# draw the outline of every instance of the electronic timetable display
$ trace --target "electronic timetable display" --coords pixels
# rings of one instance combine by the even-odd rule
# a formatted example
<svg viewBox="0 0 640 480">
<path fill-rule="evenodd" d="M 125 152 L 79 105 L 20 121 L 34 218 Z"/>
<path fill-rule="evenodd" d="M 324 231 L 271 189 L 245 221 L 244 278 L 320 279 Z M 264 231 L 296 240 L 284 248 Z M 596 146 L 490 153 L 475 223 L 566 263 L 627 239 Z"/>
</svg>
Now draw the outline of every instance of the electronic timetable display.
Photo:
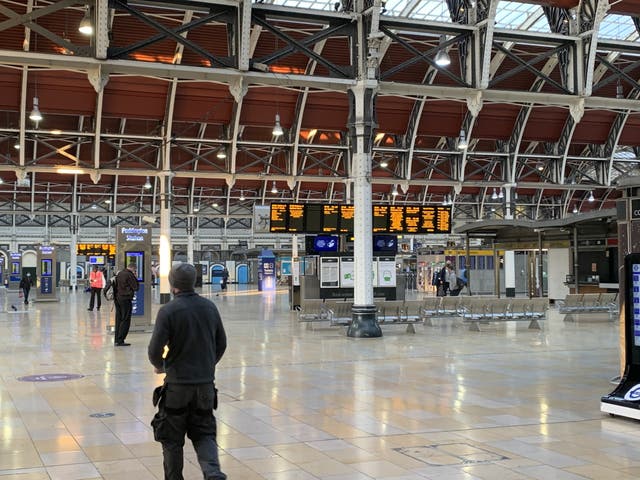
<svg viewBox="0 0 640 480">
<path fill-rule="evenodd" d="M 125 254 L 125 267 L 127 267 L 132 263 L 136 263 L 136 274 L 138 282 L 144 282 L 144 252 L 140 251 L 126 251 Z"/>
<path fill-rule="evenodd" d="M 351 205 L 280 203 L 272 203 L 270 207 L 270 233 L 339 234 L 352 234 L 354 229 L 355 206 Z M 373 205 L 372 210 L 372 232 L 383 234 L 446 234 L 451 233 L 451 208 L 442 206 Z"/>
</svg>

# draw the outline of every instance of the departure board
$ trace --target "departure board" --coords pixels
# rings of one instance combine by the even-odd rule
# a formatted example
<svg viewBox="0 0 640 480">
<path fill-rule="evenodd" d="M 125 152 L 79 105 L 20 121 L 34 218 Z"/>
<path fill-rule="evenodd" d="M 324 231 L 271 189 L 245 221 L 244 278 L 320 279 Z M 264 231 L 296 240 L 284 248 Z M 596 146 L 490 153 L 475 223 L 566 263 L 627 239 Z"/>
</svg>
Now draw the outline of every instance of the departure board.
<svg viewBox="0 0 640 480">
<path fill-rule="evenodd" d="M 437 211 L 437 233 L 451 233 L 451 210 L 448 208 L 436 207 Z"/>
<path fill-rule="evenodd" d="M 354 206 L 350 205 L 340 205 L 340 233 L 352 233 L 354 228 L 354 218 L 355 210 Z"/>
<path fill-rule="evenodd" d="M 372 231 L 375 233 L 385 233 L 389 231 L 388 206 L 380 205 L 373 205 Z"/>
<path fill-rule="evenodd" d="M 414 233 L 420 233 L 421 222 L 422 216 L 422 207 L 418 206 L 404 206 L 404 231 L 409 234 Z"/>
<path fill-rule="evenodd" d="M 305 207 L 305 229 L 306 233 L 322 233 L 323 209 L 323 205 L 319 204 L 306 204 Z"/>
<path fill-rule="evenodd" d="M 339 230 L 339 205 L 323 205 L 323 226 L 322 233 L 337 233 Z"/>
<path fill-rule="evenodd" d="M 436 224 L 436 207 L 429 207 L 425 206 L 421 208 L 421 220 L 420 225 L 419 232 L 424 233 L 434 233 L 437 231 Z"/>
<path fill-rule="evenodd" d="M 404 206 L 389 206 L 389 218 L 388 233 L 404 233 Z"/>
<path fill-rule="evenodd" d="M 293 233 L 301 233 L 305 231 L 305 225 L 304 204 L 288 204 L 288 217 L 287 228 L 288 232 Z"/>
<path fill-rule="evenodd" d="M 355 209 L 354 205 L 273 203 L 270 212 L 270 233 L 297 233 L 352 234 L 354 229 L 354 219 Z M 378 205 L 374 205 L 372 209 L 372 233 L 411 234 L 418 234 L 451 233 L 451 211 L 449 207 L 441 206 Z"/>
<path fill-rule="evenodd" d="M 275 233 L 287 233 L 287 224 L 288 208 L 288 204 L 282 204 L 272 203 L 270 211 L 270 232 Z"/>
</svg>

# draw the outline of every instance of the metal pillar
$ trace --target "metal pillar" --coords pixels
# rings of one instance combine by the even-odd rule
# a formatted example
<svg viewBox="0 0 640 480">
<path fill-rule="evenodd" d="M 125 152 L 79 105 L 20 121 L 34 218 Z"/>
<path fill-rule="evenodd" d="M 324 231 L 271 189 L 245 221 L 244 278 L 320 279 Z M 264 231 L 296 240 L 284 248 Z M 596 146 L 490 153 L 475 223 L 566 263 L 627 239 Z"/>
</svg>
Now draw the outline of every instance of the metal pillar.
<svg viewBox="0 0 640 480">
<path fill-rule="evenodd" d="M 172 262 L 171 253 L 171 236 L 170 215 L 171 193 L 171 174 L 165 171 L 160 182 L 160 193 L 161 197 L 160 212 L 160 232 L 159 255 L 159 272 L 160 304 L 168 303 L 170 299 L 170 287 L 168 277 Z"/>
<path fill-rule="evenodd" d="M 376 311 L 373 299 L 373 279 L 372 270 L 373 266 L 372 231 L 371 147 L 374 124 L 373 119 L 375 96 L 373 89 L 368 86 L 365 81 L 359 81 L 357 85 L 349 91 L 352 121 L 350 127 L 354 188 L 354 257 L 355 269 L 354 304 L 352 308 L 352 321 L 347 331 L 347 335 L 351 337 L 379 337 L 383 335 L 376 319 Z"/>
</svg>

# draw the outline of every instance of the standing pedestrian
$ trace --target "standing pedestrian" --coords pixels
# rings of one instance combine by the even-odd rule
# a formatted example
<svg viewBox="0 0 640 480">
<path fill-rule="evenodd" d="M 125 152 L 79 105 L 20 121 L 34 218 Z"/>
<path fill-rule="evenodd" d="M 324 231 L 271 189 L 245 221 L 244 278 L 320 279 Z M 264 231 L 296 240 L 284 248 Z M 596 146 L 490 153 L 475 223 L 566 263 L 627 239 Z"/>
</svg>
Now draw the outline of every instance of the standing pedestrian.
<svg viewBox="0 0 640 480">
<path fill-rule="evenodd" d="M 132 309 L 132 301 L 139 288 L 139 284 L 136 273 L 137 266 L 135 262 L 131 262 L 126 268 L 117 273 L 115 281 L 115 286 L 116 290 L 114 295 L 115 311 L 115 321 L 114 342 L 115 346 L 128 346 L 131 344 L 124 342 L 129 331 L 131 321 Z"/>
<path fill-rule="evenodd" d="M 90 274 L 89 280 L 90 284 L 90 290 L 91 294 L 89 306 L 88 310 L 93 312 L 94 305 L 96 302 L 96 296 L 97 298 L 97 310 L 99 311 L 101 307 L 101 292 L 105 285 L 105 278 L 103 272 L 99 270 L 98 266 L 94 265 Z"/>
<path fill-rule="evenodd" d="M 28 301 L 30 290 L 33 284 L 30 273 L 28 273 L 24 275 L 23 276 L 20 282 L 19 287 L 22 291 L 24 300 L 24 304 L 28 304 L 30 302 Z"/>
<path fill-rule="evenodd" d="M 229 272 L 227 268 L 225 267 L 224 266 L 221 278 L 221 293 L 225 293 L 227 289 L 227 285 L 229 276 Z"/>
<path fill-rule="evenodd" d="M 192 443 L 205 480 L 223 480 L 228 477 L 221 471 L 216 440 L 217 431 L 216 422 L 213 412 L 217 407 L 217 391 L 215 387 L 215 367 L 222 357 L 226 349 L 226 335 L 219 312 L 214 304 L 195 292 L 196 271 L 193 265 L 185 263 L 172 267 L 168 277 L 174 299 L 159 309 L 154 329 L 148 348 L 149 359 L 156 373 L 165 373 L 165 379 L 158 399 L 154 391 L 154 404 L 158 403 L 158 411 L 151 423 L 154 430 L 154 438 L 162 444 L 165 480 L 182 480 L 183 458 L 183 448 L 186 434 Z"/>
</svg>

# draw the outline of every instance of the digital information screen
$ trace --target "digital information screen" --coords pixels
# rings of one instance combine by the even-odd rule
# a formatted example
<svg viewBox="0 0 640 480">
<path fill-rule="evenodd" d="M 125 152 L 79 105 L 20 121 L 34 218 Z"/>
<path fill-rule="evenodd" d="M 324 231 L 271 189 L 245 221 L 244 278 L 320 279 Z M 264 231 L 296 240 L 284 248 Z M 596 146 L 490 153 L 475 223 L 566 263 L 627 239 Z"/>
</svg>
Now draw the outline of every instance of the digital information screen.
<svg viewBox="0 0 640 480">
<path fill-rule="evenodd" d="M 319 204 L 310 204 L 305 206 L 305 227 L 306 233 L 322 233 L 323 211 L 323 205 Z"/>
<path fill-rule="evenodd" d="M 340 205 L 340 233 L 352 233 L 354 228 L 354 220 L 355 210 L 354 206 L 344 205 Z"/>
<path fill-rule="evenodd" d="M 270 223 L 269 232 L 274 233 L 296 233 L 353 234 L 355 214 L 355 207 L 351 205 L 294 204 L 278 203 L 272 203 L 270 213 Z M 413 234 L 451 233 L 451 208 L 440 206 L 374 205 L 372 209 L 372 233 Z"/>
<path fill-rule="evenodd" d="M 323 205 L 323 233 L 337 233 L 339 230 L 339 218 L 340 218 L 338 205 Z"/>
<path fill-rule="evenodd" d="M 633 332 L 634 344 L 636 347 L 640 346 L 640 264 L 632 263 L 632 297 L 633 319 Z"/>
<path fill-rule="evenodd" d="M 372 231 L 375 233 L 384 233 L 388 232 L 389 225 L 388 210 L 388 206 L 377 206 L 373 206 L 372 221 Z"/>
<path fill-rule="evenodd" d="M 300 233 L 305 231 L 305 227 L 304 222 L 305 218 L 304 213 L 304 204 L 288 204 L 288 215 L 287 228 L 288 232 L 295 233 Z"/>
<path fill-rule="evenodd" d="M 287 233 L 287 226 L 288 204 L 271 204 L 270 215 L 270 233 Z"/>
</svg>

